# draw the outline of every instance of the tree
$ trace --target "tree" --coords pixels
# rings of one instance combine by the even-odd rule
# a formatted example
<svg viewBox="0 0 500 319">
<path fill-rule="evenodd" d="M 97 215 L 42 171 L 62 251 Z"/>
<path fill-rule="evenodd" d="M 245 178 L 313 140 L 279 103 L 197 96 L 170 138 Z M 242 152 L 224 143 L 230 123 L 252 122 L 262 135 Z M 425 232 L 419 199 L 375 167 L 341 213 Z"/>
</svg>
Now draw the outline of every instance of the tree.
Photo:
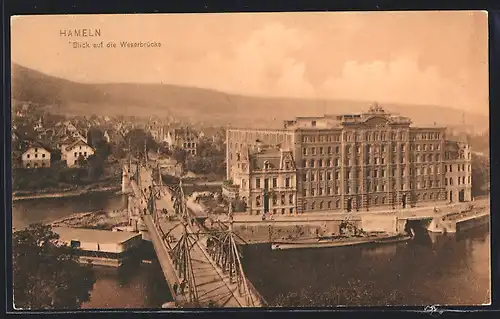
<svg viewBox="0 0 500 319">
<path fill-rule="evenodd" d="M 91 146 L 96 149 L 96 154 L 97 154 L 102 157 L 105 158 L 111 153 L 111 148 L 110 146 L 105 139 L 103 131 L 100 129 L 95 127 L 91 127 L 88 132 L 87 134 L 87 138 L 90 146 Z"/>
<path fill-rule="evenodd" d="M 90 293 L 95 282 L 95 277 L 91 265 L 81 265 L 73 248 L 57 243 L 59 236 L 53 232 L 50 226 L 39 224 L 33 224 L 27 228 L 13 233 L 13 278 L 14 304 L 16 308 L 27 309 L 78 309 L 85 302 L 90 300 Z"/>
<path fill-rule="evenodd" d="M 182 165 L 183 169 L 184 169 L 186 165 L 187 153 L 184 149 L 180 148 L 175 148 L 173 151 L 173 156 L 176 161 Z"/>
<path fill-rule="evenodd" d="M 130 143 L 130 148 L 129 152 L 132 152 L 132 154 L 137 155 L 144 156 L 144 152 L 145 144 L 148 151 L 157 151 L 159 146 L 154 140 L 151 134 L 142 129 L 133 129 L 126 134 L 124 138 L 126 144 Z"/>
<path fill-rule="evenodd" d="M 84 156 L 83 155 L 79 155 L 77 159 L 77 165 L 81 167 L 82 167 L 86 166 L 88 162 Z"/>
</svg>

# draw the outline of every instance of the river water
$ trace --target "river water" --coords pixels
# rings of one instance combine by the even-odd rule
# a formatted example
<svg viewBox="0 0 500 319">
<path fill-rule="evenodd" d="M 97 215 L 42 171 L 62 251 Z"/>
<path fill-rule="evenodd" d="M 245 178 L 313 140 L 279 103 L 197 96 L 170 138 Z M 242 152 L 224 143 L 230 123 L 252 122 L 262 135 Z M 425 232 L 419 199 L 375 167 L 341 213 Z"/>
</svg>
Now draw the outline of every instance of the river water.
<svg viewBox="0 0 500 319">
<path fill-rule="evenodd" d="M 364 288 L 362 301 L 367 305 L 384 304 L 384 296 L 396 296 L 391 305 L 428 305 L 433 304 L 462 305 L 474 305 L 490 303 L 490 243 L 489 226 L 469 230 L 459 234 L 437 235 L 420 231 L 412 242 L 374 247 L 366 246 L 324 249 L 272 251 L 268 244 L 246 246 L 243 250 L 243 262 L 247 276 L 267 301 L 272 302 L 281 294 L 298 293 L 304 290 L 314 293 L 326 292 L 333 288 L 343 291 L 353 290 L 353 282 L 367 283 L 369 288 Z M 132 265 L 121 270 L 101 268 L 95 268 L 98 278 L 91 295 L 91 301 L 84 305 L 85 308 L 152 308 L 159 307 L 170 298 L 160 267 L 153 258 L 152 264 Z M 34 222 L 51 221 L 62 218 L 76 212 L 122 209 L 126 206 L 126 197 L 107 193 L 100 193 L 69 198 L 49 199 L 39 199 L 15 202 L 13 206 L 13 227 L 20 228 Z"/>
</svg>

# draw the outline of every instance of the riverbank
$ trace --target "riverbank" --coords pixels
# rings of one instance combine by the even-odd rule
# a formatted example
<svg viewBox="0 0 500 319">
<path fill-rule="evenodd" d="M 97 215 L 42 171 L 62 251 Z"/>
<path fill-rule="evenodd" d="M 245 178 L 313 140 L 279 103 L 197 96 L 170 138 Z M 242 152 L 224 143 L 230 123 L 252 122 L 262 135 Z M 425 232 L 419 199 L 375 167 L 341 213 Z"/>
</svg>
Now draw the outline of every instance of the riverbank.
<svg viewBox="0 0 500 319">
<path fill-rule="evenodd" d="M 74 197 L 87 194 L 98 192 L 102 192 L 121 191 L 121 185 L 113 185 L 115 186 L 95 187 L 93 186 L 82 189 L 69 190 L 60 192 L 50 193 L 43 193 L 20 195 L 13 195 L 12 198 L 13 201 L 29 200 L 34 199 L 53 198 Z"/>
</svg>

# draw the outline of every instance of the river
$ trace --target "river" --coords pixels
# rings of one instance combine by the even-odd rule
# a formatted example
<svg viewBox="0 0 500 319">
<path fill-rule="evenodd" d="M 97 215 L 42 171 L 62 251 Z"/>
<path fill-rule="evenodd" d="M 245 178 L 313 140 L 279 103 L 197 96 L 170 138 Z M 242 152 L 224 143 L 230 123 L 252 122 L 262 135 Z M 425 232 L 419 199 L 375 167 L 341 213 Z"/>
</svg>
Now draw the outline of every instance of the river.
<svg viewBox="0 0 500 319">
<path fill-rule="evenodd" d="M 353 294 L 353 282 L 367 283 L 369 288 L 363 288 L 362 299 L 366 305 L 383 303 L 382 296 L 390 295 L 396 298 L 390 304 L 405 305 L 424 305 L 437 304 L 460 305 L 474 305 L 488 303 L 490 291 L 490 236 L 488 227 L 481 227 L 458 234 L 438 235 L 420 231 L 412 242 L 374 247 L 365 246 L 324 249 L 272 251 L 269 245 L 253 245 L 243 248 L 243 264 L 248 277 L 261 294 L 271 303 L 281 294 L 308 291 L 315 293 L 325 292 L 333 288 Z M 154 259 L 152 264 L 137 265 L 130 269 L 121 270 L 98 268 L 96 273 L 98 278 L 91 296 L 91 301 L 83 306 L 87 308 L 156 308 L 170 298 L 159 266 Z M 126 207 L 126 197 L 107 193 L 99 193 L 72 198 L 40 199 L 14 202 L 13 211 L 13 227 L 18 228 L 34 222 L 51 221 L 62 218 L 75 212 L 120 209 Z"/>
</svg>

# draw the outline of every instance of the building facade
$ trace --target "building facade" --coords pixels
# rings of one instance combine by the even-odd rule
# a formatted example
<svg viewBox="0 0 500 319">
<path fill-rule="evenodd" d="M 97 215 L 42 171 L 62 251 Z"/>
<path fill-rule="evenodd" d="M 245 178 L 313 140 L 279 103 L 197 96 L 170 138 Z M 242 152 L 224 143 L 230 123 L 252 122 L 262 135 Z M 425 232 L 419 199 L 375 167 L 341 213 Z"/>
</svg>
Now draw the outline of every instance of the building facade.
<svg viewBox="0 0 500 319">
<path fill-rule="evenodd" d="M 51 152 L 46 149 L 40 146 L 31 146 L 25 150 L 22 154 L 21 159 L 22 163 L 22 167 L 28 169 L 33 168 L 37 168 L 50 167 L 51 159 Z"/>
<path fill-rule="evenodd" d="M 176 148 L 180 148 L 185 150 L 187 154 L 192 155 L 197 155 L 199 138 L 198 134 L 192 130 L 185 128 L 177 128 L 168 132 L 165 140 L 168 144 L 171 149 Z"/>
<path fill-rule="evenodd" d="M 93 148 L 81 140 L 79 139 L 68 145 L 66 144 L 61 144 L 61 160 L 65 161 L 68 167 L 73 167 L 78 165 L 78 160 L 80 159 L 80 155 L 83 159 L 87 159 L 90 156 L 94 154 L 95 152 L 94 148 Z"/>
<path fill-rule="evenodd" d="M 256 211 L 252 205 L 257 201 L 257 196 L 264 196 L 264 190 L 257 187 L 257 179 L 274 178 L 269 171 L 250 165 L 248 192 L 240 173 L 248 157 L 252 162 L 252 153 L 247 149 L 255 149 L 257 144 L 267 144 L 285 153 L 289 151 L 294 163 L 294 173 L 295 209 L 292 213 L 340 211 L 364 211 L 382 209 L 402 209 L 415 206 L 434 205 L 451 201 L 471 201 L 470 148 L 467 144 L 447 141 L 444 127 L 413 127 L 409 118 L 388 114 L 379 105 L 373 105 L 367 113 L 317 117 L 303 117 L 285 122 L 283 130 L 263 130 L 229 129 L 227 135 L 227 178 L 240 188 L 240 198 L 245 197 L 250 212 Z M 275 190 L 274 184 L 269 186 L 271 191 Z M 266 208 L 274 206 L 266 204 Z M 285 209 L 284 213 L 291 212 Z"/>
</svg>

